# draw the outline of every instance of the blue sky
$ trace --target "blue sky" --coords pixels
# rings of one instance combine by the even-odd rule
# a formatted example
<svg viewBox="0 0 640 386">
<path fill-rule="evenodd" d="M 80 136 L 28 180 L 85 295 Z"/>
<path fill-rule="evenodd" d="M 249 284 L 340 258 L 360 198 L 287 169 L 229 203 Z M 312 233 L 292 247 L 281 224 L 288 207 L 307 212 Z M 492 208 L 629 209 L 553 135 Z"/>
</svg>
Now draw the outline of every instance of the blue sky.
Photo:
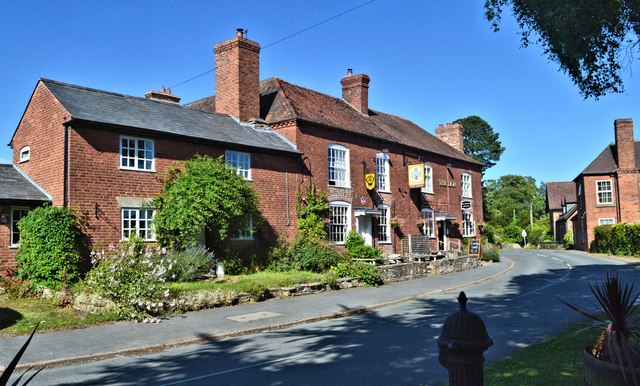
<svg viewBox="0 0 640 386">
<path fill-rule="evenodd" d="M 261 0 L 227 1 L 28 1 L 3 0 L 0 16 L 0 75 L 0 162 L 9 162 L 12 154 L 8 144 L 39 77 L 137 96 L 164 86 L 174 86 L 214 68 L 212 45 L 233 37 L 237 27 L 248 29 L 248 37 L 261 44 L 261 78 L 276 77 L 335 96 L 341 96 L 340 81 L 348 69 L 371 76 L 369 107 L 409 119 L 433 134 L 438 124 L 477 114 L 494 126 L 506 150 L 498 164 L 487 171 L 485 178 L 498 178 L 506 173 L 533 176 L 538 182 L 572 180 L 613 140 L 613 121 L 617 118 L 634 118 L 639 133 L 640 80 L 631 73 L 640 69 L 635 62 L 624 73 L 626 93 L 606 96 L 597 101 L 583 99 L 568 78 L 537 47 L 521 48 L 516 26 L 509 14 L 505 15 L 501 31 L 495 33 L 483 16 L 483 1 L 378 0 L 276 44 L 270 44 L 369 0 L 315 1 Z M 171 89 L 186 103 L 213 94 L 215 77 L 212 72 Z"/>
</svg>

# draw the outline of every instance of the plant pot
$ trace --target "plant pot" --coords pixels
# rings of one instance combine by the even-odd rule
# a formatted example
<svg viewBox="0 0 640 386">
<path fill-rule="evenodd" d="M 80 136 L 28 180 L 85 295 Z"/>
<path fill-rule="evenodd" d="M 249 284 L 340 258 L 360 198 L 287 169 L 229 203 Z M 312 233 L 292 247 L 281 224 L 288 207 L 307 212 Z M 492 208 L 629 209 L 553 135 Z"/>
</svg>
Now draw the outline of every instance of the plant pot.
<svg viewBox="0 0 640 386">
<path fill-rule="evenodd" d="M 583 354 L 585 373 L 585 386 L 607 386 L 630 385 L 634 385 L 633 380 L 632 372 L 635 372 L 636 381 L 640 382 L 640 368 L 626 368 L 625 372 L 627 379 L 626 383 L 622 371 L 622 370 L 618 364 L 601 360 L 596 358 L 592 355 L 590 347 L 586 347 Z"/>
</svg>

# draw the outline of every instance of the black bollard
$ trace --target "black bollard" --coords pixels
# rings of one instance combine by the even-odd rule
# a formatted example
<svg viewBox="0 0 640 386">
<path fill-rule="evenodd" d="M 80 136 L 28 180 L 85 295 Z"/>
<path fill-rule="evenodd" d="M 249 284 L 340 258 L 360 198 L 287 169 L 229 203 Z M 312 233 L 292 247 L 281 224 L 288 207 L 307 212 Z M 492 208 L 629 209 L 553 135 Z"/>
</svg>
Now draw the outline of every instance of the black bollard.
<svg viewBox="0 0 640 386">
<path fill-rule="evenodd" d="M 439 351 L 439 362 L 449 371 L 449 386 L 484 386 L 483 364 L 485 360 L 483 354 L 494 342 L 489 336 L 483 321 L 478 315 L 466 310 L 467 297 L 464 292 L 460 292 L 458 298 L 460 310 L 447 318 L 444 323 L 441 335 L 437 340 Z"/>
</svg>

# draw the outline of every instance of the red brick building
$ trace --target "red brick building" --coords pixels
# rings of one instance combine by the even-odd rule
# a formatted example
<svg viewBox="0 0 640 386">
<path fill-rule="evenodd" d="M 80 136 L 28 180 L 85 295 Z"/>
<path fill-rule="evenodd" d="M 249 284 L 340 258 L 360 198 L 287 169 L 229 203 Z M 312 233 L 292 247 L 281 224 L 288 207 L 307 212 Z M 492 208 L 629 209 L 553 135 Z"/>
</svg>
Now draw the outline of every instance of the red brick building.
<svg viewBox="0 0 640 386">
<path fill-rule="evenodd" d="M 590 249 L 593 238 L 593 228 L 598 225 L 613 224 L 620 222 L 631 223 L 640 221 L 640 142 L 634 140 L 632 119 L 617 119 L 614 124 L 615 142 L 607 146 L 574 180 L 576 186 L 577 212 L 573 220 L 574 238 L 576 248 L 586 251 Z"/>
<path fill-rule="evenodd" d="M 563 242 L 564 235 L 569 231 L 574 231 L 571 220 L 575 214 L 577 209 L 576 202 L 576 186 L 574 181 L 567 182 L 548 182 L 546 185 L 546 210 L 549 215 L 550 225 L 550 230 L 556 242 Z"/>
<path fill-rule="evenodd" d="M 331 205 L 330 240 L 341 245 L 349 229 L 357 229 L 370 244 L 378 246 L 388 253 L 400 251 L 400 238 L 404 235 L 426 233 L 435 249 L 459 249 L 463 237 L 479 237 L 478 224 L 482 224 L 481 164 L 462 152 L 462 127 L 454 123 L 436 128 L 436 137 L 407 120 L 368 108 L 369 76 L 349 74 L 342 79 L 343 91 L 342 99 L 304 88 L 275 78 L 259 81 L 259 44 L 244 38 L 240 30 L 236 37 L 215 46 L 216 76 L 216 95 L 182 106 L 179 98 L 168 91 L 150 92 L 141 98 L 40 79 L 10 143 L 14 152 L 13 167 L 43 190 L 34 204 L 45 200 L 80 210 L 88 226 L 86 231 L 93 245 L 121 241 L 135 231 L 150 242 L 154 240 L 152 221 L 154 210 L 148 206 L 149 199 L 161 192 L 161 182 L 172 163 L 200 154 L 223 157 L 249 181 L 258 193 L 264 221 L 254 224 L 251 219 L 232 233 L 233 245 L 247 252 L 274 242 L 278 236 L 293 237 L 296 231 L 295 199 L 297 191 L 311 181 L 328 194 Z M 5 269 L 18 244 L 10 242 L 7 229 L 16 221 L 9 213 L 6 223 L 0 223 L 0 255 Z M 376 188 L 366 189 L 365 174 L 373 174 Z M 17 206 L 6 199 L 2 210 L 13 213 Z"/>
</svg>

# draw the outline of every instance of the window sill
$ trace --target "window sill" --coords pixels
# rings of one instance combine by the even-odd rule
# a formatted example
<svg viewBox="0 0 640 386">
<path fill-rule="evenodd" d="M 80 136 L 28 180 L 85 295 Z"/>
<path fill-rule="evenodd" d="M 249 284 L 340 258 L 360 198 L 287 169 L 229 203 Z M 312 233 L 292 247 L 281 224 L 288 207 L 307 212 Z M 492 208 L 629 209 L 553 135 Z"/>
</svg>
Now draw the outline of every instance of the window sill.
<svg viewBox="0 0 640 386">
<path fill-rule="evenodd" d="M 233 241 L 252 241 L 255 239 L 253 238 L 231 238 L 228 240 Z"/>
<path fill-rule="evenodd" d="M 151 173 L 155 173 L 156 171 L 155 169 L 149 170 L 143 169 L 131 168 L 119 167 L 119 170 L 124 171 L 133 171 Z"/>
<path fill-rule="evenodd" d="M 424 189 L 421 189 L 421 193 L 429 194 L 433 195 L 434 193 L 433 191 L 429 191 Z"/>
<path fill-rule="evenodd" d="M 389 190 L 377 190 L 378 193 L 391 193 L 391 191 Z"/>
<path fill-rule="evenodd" d="M 596 206 L 596 208 L 607 207 L 615 207 L 615 204 L 613 203 L 598 203 L 594 206 Z"/>
<path fill-rule="evenodd" d="M 18 249 L 20 245 L 18 244 L 13 244 L 9 246 L 9 249 Z"/>
<path fill-rule="evenodd" d="M 378 244 L 381 245 L 391 245 L 394 244 L 390 241 L 379 241 Z"/>
</svg>

